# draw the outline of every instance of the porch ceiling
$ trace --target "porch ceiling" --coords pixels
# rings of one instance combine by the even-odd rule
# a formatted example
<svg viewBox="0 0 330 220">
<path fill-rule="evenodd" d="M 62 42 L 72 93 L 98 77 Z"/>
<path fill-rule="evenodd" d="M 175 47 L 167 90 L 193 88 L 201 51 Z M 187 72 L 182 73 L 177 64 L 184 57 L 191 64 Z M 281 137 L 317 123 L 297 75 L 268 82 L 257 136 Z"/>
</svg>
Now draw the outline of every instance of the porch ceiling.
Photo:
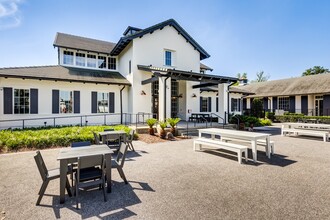
<svg viewBox="0 0 330 220">
<path fill-rule="evenodd" d="M 239 79 L 238 78 L 215 75 L 207 74 L 195 73 L 197 72 L 178 70 L 174 69 L 150 66 L 142 65 L 137 65 L 138 69 L 141 70 L 153 73 L 153 77 L 150 78 L 141 82 L 144 86 L 144 84 L 152 83 L 156 79 L 159 77 L 171 77 L 172 79 L 189 81 L 193 81 L 214 84 L 228 83 L 235 82 Z"/>
</svg>

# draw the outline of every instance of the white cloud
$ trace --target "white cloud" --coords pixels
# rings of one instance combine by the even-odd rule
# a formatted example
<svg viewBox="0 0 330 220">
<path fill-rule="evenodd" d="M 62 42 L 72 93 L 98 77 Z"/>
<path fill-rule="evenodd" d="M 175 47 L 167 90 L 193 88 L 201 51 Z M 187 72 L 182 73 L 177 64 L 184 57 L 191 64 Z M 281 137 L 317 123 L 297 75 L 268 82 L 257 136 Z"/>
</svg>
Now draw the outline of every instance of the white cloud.
<svg viewBox="0 0 330 220">
<path fill-rule="evenodd" d="M 21 4 L 21 0 L 0 0 L 0 30 L 4 29 L 13 28 L 19 26 L 21 22 L 21 15 L 18 6 L 20 2 Z"/>
</svg>

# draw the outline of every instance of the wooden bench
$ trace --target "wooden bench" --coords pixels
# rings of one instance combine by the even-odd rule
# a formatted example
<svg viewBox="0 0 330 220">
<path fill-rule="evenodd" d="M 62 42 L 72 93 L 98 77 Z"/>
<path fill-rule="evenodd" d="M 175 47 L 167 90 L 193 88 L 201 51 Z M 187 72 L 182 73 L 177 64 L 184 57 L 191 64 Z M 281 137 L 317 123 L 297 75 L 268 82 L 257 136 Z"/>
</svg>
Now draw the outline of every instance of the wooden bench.
<svg viewBox="0 0 330 220">
<path fill-rule="evenodd" d="M 222 141 L 209 139 L 205 138 L 199 138 L 195 140 L 194 141 L 194 149 L 196 152 L 196 145 L 199 145 L 199 150 L 201 150 L 201 146 L 204 145 L 205 145 L 217 148 L 224 149 L 229 151 L 236 152 L 238 155 L 238 161 L 241 165 L 242 161 L 242 154 L 244 151 L 245 160 L 247 163 L 247 152 L 248 148 L 245 146 L 240 145 L 231 143 L 227 143 Z"/>
<path fill-rule="evenodd" d="M 323 141 L 326 142 L 329 140 L 329 132 L 325 131 L 315 130 L 302 129 L 290 128 L 282 128 L 282 130 L 281 135 L 283 136 L 287 134 L 289 134 L 290 136 L 291 133 L 295 135 L 301 135 L 314 136 L 318 136 L 323 137 Z"/>
<path fill-rule="evenodd" d="M 270 153 L 273 155 L 274 155 L 274 149 L 275 145 L 274 141 L 270 141 L 270 149 L 267 149 L 266 146 L 267 148 L 266 140 L 257 140 L 257 145 L 261 145 L 265 147 L 266 148 L 266 155 L 269 159 L 270 158 L 270 154 L 267 154 Z M 237 139 L 226 137 L 221 137 L 221 140 L 226 141 L 234 141 L 246 143 L 250 143 L 250 141 L 246 140 Z"/>
</svg>

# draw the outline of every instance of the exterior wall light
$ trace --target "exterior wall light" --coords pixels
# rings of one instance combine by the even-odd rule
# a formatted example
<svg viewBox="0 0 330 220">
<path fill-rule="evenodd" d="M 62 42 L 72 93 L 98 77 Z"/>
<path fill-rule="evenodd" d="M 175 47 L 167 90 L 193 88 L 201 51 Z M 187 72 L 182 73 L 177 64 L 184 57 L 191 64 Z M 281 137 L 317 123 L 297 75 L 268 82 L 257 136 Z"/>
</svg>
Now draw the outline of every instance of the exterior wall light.
<svg viewBox="0 0 330 220">
<path fill-rule="evenodd" d="M 194 92 L 192 95 L 193 98 L 196 98 L 197 96 Z"/>
<path fill-rule="evenodd" d="M 141 92 L 141 95 L 146 95 L 145 91 L 143 89 Z"/>
</svg>

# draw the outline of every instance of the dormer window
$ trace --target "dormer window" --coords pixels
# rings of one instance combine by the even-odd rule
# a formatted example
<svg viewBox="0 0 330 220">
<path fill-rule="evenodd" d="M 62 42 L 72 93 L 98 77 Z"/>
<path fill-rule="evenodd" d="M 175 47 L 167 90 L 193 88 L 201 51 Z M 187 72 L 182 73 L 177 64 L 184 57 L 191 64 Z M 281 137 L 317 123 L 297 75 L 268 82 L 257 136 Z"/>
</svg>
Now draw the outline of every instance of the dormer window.
<svg viewBox="0 0 330 220">
<path fill-rule="evenodd" d="M 96 68 L 96 55 L 88 54 L 87 55 L 87 67 Z"/>
<path fill-rule="evenodd" d="M 73 65 L 74 53 L 71 51 L 64 51 L 63 55 L 64 53 L 63 60 L 63 64 L 69 65 Z"/>
<path fill-rule="evenodd" d="M 108 59 L 108 69 L 115 70 L 116 70 L 116 58 L 110 57 Z"/>
<path fill-rule="evenodd" d="M 76 65 L 79 66 L 85 66 L 85 54 L 83 53 L 76 53 Z"/>
<path fill-rule="evenodd" d="M 98 68 L 106 68 L 106 57 L 104 56 L 98 56 Z"/>
</svg>

